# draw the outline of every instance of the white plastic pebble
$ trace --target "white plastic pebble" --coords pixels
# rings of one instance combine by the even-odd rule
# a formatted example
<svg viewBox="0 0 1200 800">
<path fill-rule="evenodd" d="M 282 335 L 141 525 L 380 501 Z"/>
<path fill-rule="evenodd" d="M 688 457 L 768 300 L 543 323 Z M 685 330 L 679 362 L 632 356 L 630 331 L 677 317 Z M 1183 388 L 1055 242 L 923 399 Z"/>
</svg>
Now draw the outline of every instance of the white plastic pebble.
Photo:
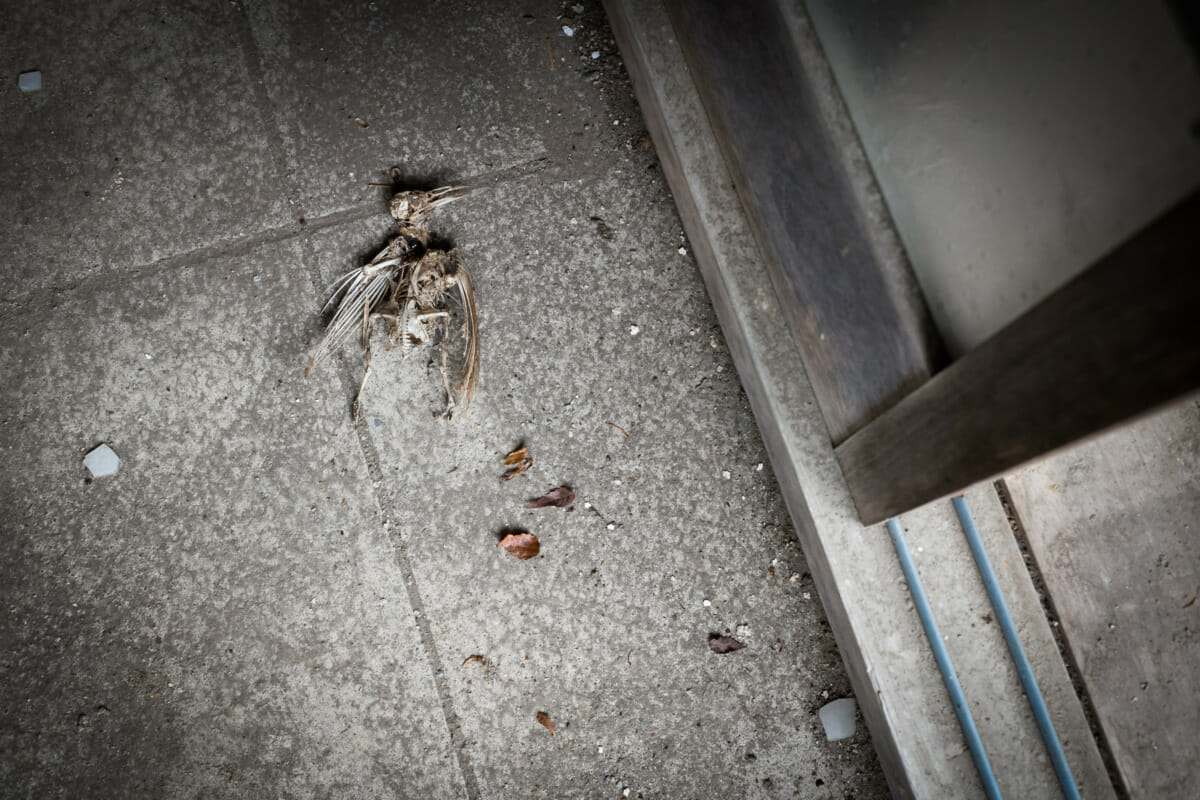
<svg viewBox="0 0 1200 800">
<path fill-rule="evenodd" d="M 562 30 L 565 35 L 569 37 L 574 37 L 575 31 L 571 26 L 563 25 Z"/>
<path fill-rule="evenodd" d="M 836 741 L 849 738 L 854 735 L 856 723 L 855 719 L 856 709 L 856 703 L 853 697 L 835 700 L 825 705 L 819 709 L 819 717 L 829 741 Z"/>
<path fill-rule="evenodd" d="M 119 466 L 119 458 L 115 452 L 105 444 L 101 444 L 86 455 L 83 461 L 84 466 L 88 468 L 94 478 L 106 477 L 117 473 Z"/>
<path fill-rule="evenodd" d="M 764 464 L 760 462 L 756 465 L 755 470 L 758 471 L 762 471 L 764 466 Z"/>
<path fill-rule="evenodd" d="M 39 91 L 42 87 L 41 71 L 30 71 L 19 74 L 18 83 L 20 91 L 27 93 Z"/>
</svg>

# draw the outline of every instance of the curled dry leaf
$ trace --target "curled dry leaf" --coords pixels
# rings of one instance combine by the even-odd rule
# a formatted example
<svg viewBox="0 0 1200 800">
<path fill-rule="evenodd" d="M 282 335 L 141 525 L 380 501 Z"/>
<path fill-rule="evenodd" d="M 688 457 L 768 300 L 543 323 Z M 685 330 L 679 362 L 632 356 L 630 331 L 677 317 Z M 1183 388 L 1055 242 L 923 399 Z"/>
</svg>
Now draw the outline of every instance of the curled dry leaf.
<svg viewBox="0 0 1200 800">
<path fill-rule="evenodd" d="M 461 666 L 464 667 L 469 664 L 476 663 L 486 666 L 486 658 L 480 654 L 472 654 L 464 660 Z"/>
<path fill-rule="evenodd" d="M 507 534 L 497 545 L 502 547 L 511 555 L 519 559 L 524 560 L 537 556 L 540 550 L 540 543 L 535 535 L 527 533 Z"/>
<path fill-rule="evenodd" d="M 570 489 L 564 486 L 553 489 L 548 492 L 544 495 L 524 505 L 524 508 L 528 509 L 548 507 L 564 507 L 569 506 L 575 502 L 575 493 Z"/>
<path fill-rule="evenodd" d="M 500 477 L 502 481 L 507 481 L 527 471 L 533 464 L 533 460 L 526 457 Z"/>
<path fill-rule="evenodd" d="M 732 637 L 713 634 L 709 638 L 708 643 L 710 648 L 714 653 L 721 654 L 732 652 L 744 648 L 745 644 Z"/>
<path fill-rule="evenodd" d="M 504 460 L 505 465 L 510 466 L 517 465 L 527 457 L 527 447 L 523 446 L 509 453 Z"/>
<path fill-rule="evenodd" d="M 556 732 L 552 721 L 549 715 L 543 711 L 539 711 L 536 716 L 537 722 L 547 728 L 551 732 L 552 736 L 556 736 Z"/>
</svg>

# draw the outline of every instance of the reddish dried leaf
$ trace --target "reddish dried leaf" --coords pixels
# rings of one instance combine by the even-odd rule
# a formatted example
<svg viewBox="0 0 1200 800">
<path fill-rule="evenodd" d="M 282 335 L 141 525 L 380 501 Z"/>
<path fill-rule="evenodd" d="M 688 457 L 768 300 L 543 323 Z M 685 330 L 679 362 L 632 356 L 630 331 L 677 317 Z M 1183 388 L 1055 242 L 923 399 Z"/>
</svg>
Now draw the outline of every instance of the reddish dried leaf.
<svg viewBox="0 0 1200 800">
<path fill-rule="evenodd" d="M 497 545 L 502 547 L 511 555 L 523 561 L 538 555 L 540 548 L 539 540 L 533 534 L 525 533 L 507 534 Z"/>
<path fill-rule="evenodd" d="M 539 711 L 536 716 L 537 722 L 547 728 L 551 732 L 552 736 L 556 736 L 555 728 L 549 715 L 543 711 Z"/>
<path fill-rule="evenodd" d="M 732 652 L 744 648 L 745 644 L 732 637 L 727 636 L 711 635 L 708 642 L 710 648 L 714 653 L 721 654 Z"/>
<path fill-rule="evenodd" d="M 549 491 L 544 495 L 524 505 L 524 508 L 528 509 L 548 507 L 565 507 L 574 503 L 575 499 L 575 493 L 570 489 L 566 487 L 559 487 Z"/>
<path fill-rule="evenodd" d="M 524 458 L 514 467 L 504 474 L 501 478 L 502 481 L 507 481 L 527 471 L 533 464 L 533 460 L 530 458 Z"/>
<path fill-rule="evenodd" d="M 480 654 L 473 654 L 465 659 L 461 666 L 465 668 L 468 664 L 477 663 L 482 665 L 486 665 L 486 658 Z"/>
<path fill-rule="evenodd" d="M 516 465 L 526 458 L 527 454 L 527 447 L 523 446 L 507 455 L 504 460 L 505 465 L 510 466 Z"/>
</svg>

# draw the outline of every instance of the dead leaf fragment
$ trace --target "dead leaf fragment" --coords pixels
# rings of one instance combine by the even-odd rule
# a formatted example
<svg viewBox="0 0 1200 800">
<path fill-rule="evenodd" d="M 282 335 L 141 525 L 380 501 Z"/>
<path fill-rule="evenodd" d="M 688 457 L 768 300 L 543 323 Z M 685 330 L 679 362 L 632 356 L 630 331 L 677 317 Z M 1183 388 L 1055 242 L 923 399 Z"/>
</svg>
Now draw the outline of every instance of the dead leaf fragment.
<svg viewBox="0 0 1200 800">
<path fill-rule="evenodd" d="M 539 711 L 536 716 L 537 722 L 547 728 L 551 732 L 552 736 L 556 736 L 555 728 L 549 715 L 543 711 Z"/>
<path fill-rule="evenodd" d="M 368 128 L 369 124 L 364 120 L 355 116 L 354 121 L 359 127 Z"/>
<path fill-rule="evenodd" d="M 575 500 L 575 493 L 570 489 L 564 486 L 553 489 L 548 492 L 544 495 L 532 501 L 525 504 L 524 508 L 529 509 L 549 507 L 566 507 L 572 505 Z"/>
<path fill-rule="evenodd" d="M 523 446 L 507 455 L 504 460 L 505 465 L 510 466 L 518 464 L 527 457 L 527 447 Z"/>
<path fill-rule="evenodd" d="M 502 481 L 507 481 L 529 470 L 533 464 L 532 458 L 524 458 L 500 477 Z"/>
<path fill-rule="evenodd" d="M 497 545 L 502 547 L 511 555 L 519 559 L 524 560 L 537 556 L 540 551 L 540 544 L 537 537 L 529 533 L 507 534 Z"/>
<path fill-rule="evenodd" d="M 486 658 L 480 654 L 472 654 L 464 660 L 461 666 L 464 667 L 469 664 L 476 663 L 486 666 Z"/>
<path fill-rule="evenodd" d="M 732 637 L 713 634 L 709 638 L 708 643 L 710 648 L 714 653 L 723 654 L 735 651 L 744 648 L 745 644 Z"/>
</svg>

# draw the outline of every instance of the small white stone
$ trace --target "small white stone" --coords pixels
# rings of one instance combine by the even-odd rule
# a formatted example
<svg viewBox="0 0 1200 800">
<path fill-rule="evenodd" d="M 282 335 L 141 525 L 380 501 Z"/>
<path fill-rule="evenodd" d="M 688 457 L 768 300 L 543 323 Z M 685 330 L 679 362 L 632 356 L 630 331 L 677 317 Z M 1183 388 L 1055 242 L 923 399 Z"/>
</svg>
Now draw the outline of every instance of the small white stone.
<svg viewBox="0 0 1200 800">
<path fill-rule="evenodd" d="M 565 35 L 569 37 L 574 37 L 575 31 L 571 26 L 563 25 L 562 30 Z"/>
<path fill-rule="evenodd" d="M 761 462 L 756 465 L 755 470 L 760 472 L 764 469 L 764 464 Z"/>
<path fill-rule="evenodd" d="M 584 508 L 587 509 L 591 509 L 593 505 L 589 502 L 585 502 L 584 504 Z"/>
<path fill-rule="evenodd" d="M 678 248 L 678 253 L 682 256 L 686 256 L 687 254 L 687 250 L 686 248 L 682 246 Z"/>
<path fill-rule="evenodd" d="M 613 121 L 613 125 L 616 126 L 620 124 L 620 120 L 618 119 L 617 119 Z"/>
<path fill-rule="evenodd" d="M 42 87 L 41 71 L 30 71 L 19 74 L 18 85 L 21 92 L 28 93 L 39 91 Z"/>
<path fill-rule="evenodd" d="M 856 723 L 855 717 L 856 711 L 856 703 L 853 697 L 835 700 L 820 708 L 818 714 L 828 740 L 835 741 L 849 738 L 854 735 Z"/>
<path fill-rule="evenodd" d="M 603 746 L 598 746 L 598 753 L 603 754 L 604 750 Z"/>
<path fill-rule="evenodd" d="M 148 353 L 145 353 L 144 355 L 147 360 L 152 360 L 152 355 Z"/>
<path fill-rule="evenodd" d="M 117 473 L 119 466 L 119 458 L 115 452 L 105 444 L 101 444 L 88 453 L 84 458 L 83 463 L 89 470 L 94 478 L 106 477 Z"/>
<path fill-rule="evenodd" d="M 600 51 L 596 50 L 591 52 L 591 56 L 592 60 L 599 59 L 601 54 Z"/>
<path fill-rule="evenodd" d="M 629 332 L 630 330 L 630 335 L 635 336 L 640 333 L 640 327 L 637 325 L 630 325 Z"/>
<path fill-rule="evenodd" d="M 812 595 L 808 592 L 803 592 L 801 597 L 805 600 L 810 600 Z"/>
<path fill-rule="evenodd" d="M 608 523 L 607 526 L 606 526 L 608 530 L 615 530 L 616 526 L 614 523 Z"/>
<path fill-rule="evenodd" d="M 727 480 L 731 480 L 731 474 L 730 472 L 726 470 L 727 471 L 722 471 L 722 477 Z"/>
<path fill-rule="evenodd" d="M 702 600 L 702 605 L 705 607 L 711 607 L 711 601 L 707 599 Z"/>
</svg>

